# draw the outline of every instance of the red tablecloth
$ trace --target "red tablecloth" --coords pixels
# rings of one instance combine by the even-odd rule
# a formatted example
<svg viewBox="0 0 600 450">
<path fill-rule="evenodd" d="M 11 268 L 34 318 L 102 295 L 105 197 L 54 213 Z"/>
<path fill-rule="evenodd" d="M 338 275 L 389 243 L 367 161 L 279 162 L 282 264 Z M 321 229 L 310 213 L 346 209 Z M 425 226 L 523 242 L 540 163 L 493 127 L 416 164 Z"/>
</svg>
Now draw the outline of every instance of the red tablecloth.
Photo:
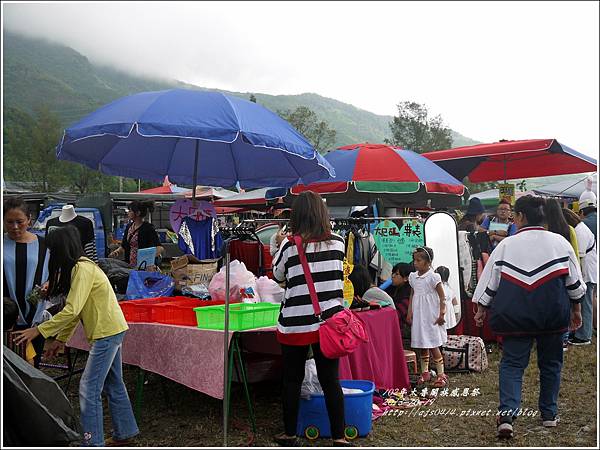
<svg viewBox="0 0 600 450">
<path fill-rule="evenodd" d="M 340 379 L 360 379 L 373 381 L 378 389 L 410 388 L 409 374 L 404 353 L 402 338 L 397 314 L 394 309 L 387 307 L 381 309 L 357 313 L 365 323 L 369 336 L 369 342 L 362 344 L 350 355 L 341 359 L 339 373 Z"/>
<path fill-rule="evenodd" d="M 399 322 L 396 310 L 388 307 L 381 309 L 357 313 L 365 323 L 370 339 L 368 343 L 361 344 L 352 354 L 340 360 L 339 379 L 359 379 L 373 381 L 378 389 L 410 388 L 408 369 L 405 358 Z M 281 350 L 273 331 L 260 332 L 242 335 L 242 345 L 247 351 L 272 355 L 281 355 Z"/>
</svg>

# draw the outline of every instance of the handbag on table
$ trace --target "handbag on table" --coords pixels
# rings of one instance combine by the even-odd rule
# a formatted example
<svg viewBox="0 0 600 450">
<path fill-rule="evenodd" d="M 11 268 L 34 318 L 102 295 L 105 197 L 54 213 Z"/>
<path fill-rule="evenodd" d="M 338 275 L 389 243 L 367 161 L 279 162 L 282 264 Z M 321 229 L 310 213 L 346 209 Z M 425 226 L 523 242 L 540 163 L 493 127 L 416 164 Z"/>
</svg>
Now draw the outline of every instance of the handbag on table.
<svg viewBox="0 0 600 450">
<path fill-rule="evenodd" d="M 294 241 L 298 251 L 299 258 L 303 268 L 315 315 L 319 320 L 320 324 L 319 331 L 319 339 L 321 351 L 326 358 L 335 359 L 351 354 L 361 343 L 368 342 L 368 335 L 363 321 L 353 312 L 345 308 L 326 320 L 321 319 L 321 311 L 312 276 L 302 244 L 302 240 L 301 236 L 296 235 L 289 238 Z"/>
</svg>

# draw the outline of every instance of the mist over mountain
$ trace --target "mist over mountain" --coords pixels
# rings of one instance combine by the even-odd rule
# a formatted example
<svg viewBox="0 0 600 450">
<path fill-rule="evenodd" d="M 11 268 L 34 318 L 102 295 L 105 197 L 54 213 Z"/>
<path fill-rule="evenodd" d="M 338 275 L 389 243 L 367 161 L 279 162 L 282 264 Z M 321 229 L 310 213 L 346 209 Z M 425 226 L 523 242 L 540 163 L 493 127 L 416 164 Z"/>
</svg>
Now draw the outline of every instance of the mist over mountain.
<svg viewBox="0 0 600 450">
<path fill-rule="evenodd" d="M 222 92 L 248 99 L 251 93 L 257 98 L 257 102 L 274 111 L 290 109 L 305 106 L 313 110 L 321 120 L 327 121 L 332 129 L 337 130 L 335 147 L 364 141 L 379 143 L 390 135 L 388 123 L 392 120 L 392 116 L 378 115 L 343 102 L 313 93 L 305 93 L 297 95 L 271 95 L 267 93 L 233 92 L 196 86 L 175 80 L 150 79 L 122 72 L 109 67 L 94 64 L 85 56 L 66 46 L 27 37 L 4 31 L 4 79 L 3 88 L 5 113 L 11 114 L 12 108 L 32 115 L 37 106 L 45 105 L 60 118 L 62 125 L 67 126 L 101 106 L 123 96 L 145 91 L 161 90 L 179 87 Z M 453 147 L 471 145 L 478 142 L 453 131 Z M 403 99 L 390 99 L 395 103 Z"/>
</svg>

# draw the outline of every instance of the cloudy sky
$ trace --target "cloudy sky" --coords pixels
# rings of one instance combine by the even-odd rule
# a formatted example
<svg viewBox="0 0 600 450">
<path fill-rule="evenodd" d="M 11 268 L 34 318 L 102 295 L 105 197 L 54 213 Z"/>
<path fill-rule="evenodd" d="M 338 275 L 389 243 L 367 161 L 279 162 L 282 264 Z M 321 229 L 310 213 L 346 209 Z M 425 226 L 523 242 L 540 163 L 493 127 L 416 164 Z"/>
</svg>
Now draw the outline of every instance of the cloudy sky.
<svg viewBox="0 0 600 450">
<path fill-rule="evenodd" d="M 488 143 L 502 139 L 555 138 L 581 152 L 598 158 L 599 116 L 599 2 L 366 2 L 182 2 L 46 4 L 11 4 L 3 2 L 3 29 L 51 39 L 74 48 L 96 63 L 108 64 L 139 74 L 177 79 L 202 86 L 245 92 L 279 94 L 318 93 L 379 114 L 394 115 L 398 101 L 411 100 L 426 104 L 434 114 L 440 114 L 451 128 L 471 138 Z"/>
</svg>

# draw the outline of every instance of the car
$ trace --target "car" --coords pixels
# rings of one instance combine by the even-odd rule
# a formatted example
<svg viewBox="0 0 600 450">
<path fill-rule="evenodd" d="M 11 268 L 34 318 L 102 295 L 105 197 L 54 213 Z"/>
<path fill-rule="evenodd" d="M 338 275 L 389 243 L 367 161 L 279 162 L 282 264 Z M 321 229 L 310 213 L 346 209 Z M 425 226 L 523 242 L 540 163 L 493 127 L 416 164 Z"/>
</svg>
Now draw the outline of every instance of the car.
<svg viewBox="0 0 600 450">
<path fill-rule="evenodd" d="M 256 228 L 256 233 L 261 242 L 266 246 L 269 246 L 270 244 L 271 237 L 277 232 L 279 228 L 279 224 L 275 222 L 271 222 L 262 225 Z"/>
</svg>

